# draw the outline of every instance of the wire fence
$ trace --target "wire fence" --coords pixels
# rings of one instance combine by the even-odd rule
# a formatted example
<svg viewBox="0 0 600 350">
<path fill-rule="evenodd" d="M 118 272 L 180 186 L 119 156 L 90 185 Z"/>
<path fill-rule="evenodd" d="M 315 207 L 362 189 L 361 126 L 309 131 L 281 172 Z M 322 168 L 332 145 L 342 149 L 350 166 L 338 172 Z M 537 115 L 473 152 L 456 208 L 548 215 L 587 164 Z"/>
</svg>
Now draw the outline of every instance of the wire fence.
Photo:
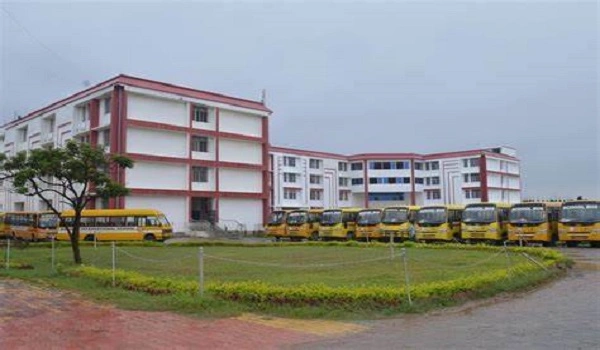
<svg viewBox="0 0 600 350">
<path fill-rule="evenodd" d="M 541 262 L 526 253 L 515 253 L 506 247 L 494 253 L 479 251 L 398 248 L 393 245 L 356 248 L 342 247 L 290 247 L 283 249 L 278 245 L 271 247 L 215 247 L 132 246 L 113 243 L 109 245 L 80 246 L 84 265 L 113 270 L 113 280 L 117 270 L 134 271 L 145 275 L 198 281 L 200 294 L 204 291 L 206 282 L 246 281 L 261 281 L 274 284 L 285 285 L 318 283 L 334 286 L 349 285 L 394 285 L 406 288 L 410 304 L 410 293 L 411 285 L 433 281 L 464 277 L 490 269 L 507 268 L 526 262 L 537 265 L 540 269 L 547 269 Z M 2 259 L 2 268 L 6 270 L 34 267 L 39 274 L 56 274 L 65 266 L 73 266 L 71 246 L 51 241 L 49 245 L 38 246 L 5 239 L 1 244 L 3 248 Z"/>
</svg>

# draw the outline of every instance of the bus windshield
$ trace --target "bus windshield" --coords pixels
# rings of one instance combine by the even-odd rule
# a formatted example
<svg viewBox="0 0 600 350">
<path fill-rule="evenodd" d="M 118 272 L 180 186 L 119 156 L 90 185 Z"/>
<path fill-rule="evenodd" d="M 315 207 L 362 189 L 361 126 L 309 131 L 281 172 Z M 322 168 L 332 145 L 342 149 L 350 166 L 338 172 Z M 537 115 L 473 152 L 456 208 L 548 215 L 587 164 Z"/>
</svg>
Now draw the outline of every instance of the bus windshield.
<svg viewBox="0 0 600 350">
<path fill-rule="evenodd" d="M 591 223 L 600 222 L 600 204 L 596 203 L 583 203 L 579 204 L 567 204 L 563 205 L 562 212 L 562 222 L 572 222 Z"/>
<path fill-rule="evenodd" d="M 419 210 L 417 217 L 417 222 L 420 224 L 439 224 L 447 222 L 447 213 L 445 208 L 427 208 Z"/>
<path fill-rule="evenodd" d="M 308 216 L 306 212 L 293 212 L 287 215 L 287 223 L 293 225 L 300 225 L 306 223 L 307 221 Z"/>
<path fill-rule="evenodd" d="M 53 214 L 40 214 L 39 218 L 38 227 L 41 228 L 57 228 L 58 224 L 58 219 L 57 215 Z"/>
<path fill-rule="evenodd" d="M 381 212 L 377 210 L 374 210 L 370 211 L 362 211 L 358 213 L 357 223 L 360 225 L 372 225 L 379 224 L 381 221 Z"/>
<path fill-rule="evenodd" d="M 158 219 L 160 222 L 162 227 L 166 227 L 170 226 L 170 224 L 168 220 L 165 215 L 160 215 L 159 214 Z"/>
<path fill-rule="evenodd" d="M 282 224 L 285 216 L 285 212 L 281 211 L 277 211 L 272 213 L 271 214 L 269 218 L 268 223 L 268 224 L 273 225 L 275 225 Z"/>
<path fill-rule="evenodd" d="M 463 222 L 468 223 L 491 223 L 496 221 L 496 208 L 493 206 L 473 206 L 465 208 L 463 215 Z"/>
<path fill-rule="evenodd" d="M 408 219 L 409 213 L 407 209 L 386 209 L 383 213 L 382 221 L 384 224 L 403 223 L 407 221 L 408 221 Z"/>
<path fill-rule="evenodd" d="M 342 221 L 342 212 L 340 211 L 325 211 L 323 214 L 321 224 L 326 225 L 331 225 L 339 223 Z"/>
<path fill-rule="evenodd" d="M 511 223 L 541 223 L 546 221 L 547 217 L 545 209 L 543 206 L 520 206 L 518 207 L 513 207 L 510 211 L 509 215 L 509 219 Z"/>
</svg>

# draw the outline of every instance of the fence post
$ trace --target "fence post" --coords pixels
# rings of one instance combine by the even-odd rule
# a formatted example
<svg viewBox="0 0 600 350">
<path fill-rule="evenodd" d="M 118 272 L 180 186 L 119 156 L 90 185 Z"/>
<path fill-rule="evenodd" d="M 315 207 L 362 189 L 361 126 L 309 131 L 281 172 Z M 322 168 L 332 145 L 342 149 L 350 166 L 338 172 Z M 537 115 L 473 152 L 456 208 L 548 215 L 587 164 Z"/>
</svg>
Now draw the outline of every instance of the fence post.
<svg viewBox="0 0 600 350">
<path fill-rule="evenodd" d="M 403 258 L 404 272 L 405 278 L 405 282 L 408 300 L 410 306 L 412 306 L 412 302 L 410 288 L 410 284 L 408 272 L 407 259 L 407 255 L 406 248 L 402 248 L 401 250 L 401 254 Z"/>
<path fill-rule="evenodd" d="M 390 260 L 393 260 L 394 256 L 394 235 L 393 231 L 390 235 Z"/>
<path fill-rule="evenodd" d="M 9 270 L 10 258 L 10 244 L 11 240 L 7 238 L 7 246 L 6 250 L 5 265 L 5 269 L 8 270 Z"/>
<path fill-rule="evenodd" d="M 51 263 L 52 273 L 56 273 L 55 266 L 55 243 L 54 236 L 51 236 Z"/>
<path fill-rule="evenodd" d="M 508 271 L 510 274 L 510 269 L 512 265 L 512 263 L 508 249 L 507 242 L 508 241 L 504 241 L 504 250 L 507 261 L 509 271 Z"/>
<path fill-rule="evenodd" d="M 95 232 L 93 236 L 94 238 L 94 248 L 96 251 L 97 247 L 97 236 Z"/>
<path fill-rule="evenodd" d="M 204 288 L 204 265 L 203 261 L 204 256 L 203 247 L 199 247 L 198 257 L 199 271 L 199 293 L 201 297 L 203 296 Z"/>
<path fill-rule="evenodd" d="M 116 245 L 114 240 L 112 243 L 112 286 L 115 287 L 116 285 L 116 278 L 115 274 L 116 266 Z"/>
</svg>

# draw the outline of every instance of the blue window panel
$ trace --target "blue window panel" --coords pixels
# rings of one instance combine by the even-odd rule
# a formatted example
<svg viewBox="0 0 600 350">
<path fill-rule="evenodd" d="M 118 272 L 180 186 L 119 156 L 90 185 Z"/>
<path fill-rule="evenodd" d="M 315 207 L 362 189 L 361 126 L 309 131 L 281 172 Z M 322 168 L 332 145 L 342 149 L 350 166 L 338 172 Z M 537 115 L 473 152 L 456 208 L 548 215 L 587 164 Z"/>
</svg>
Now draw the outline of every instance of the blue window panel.
<svg viewBox="0 0 600 350">
<path fill-rule="evenodd" d="M 405 197 L 403 192 L 386 192 L 384 193 L 369 193 L 369 201 L 403 201 Z"/>
</svg>

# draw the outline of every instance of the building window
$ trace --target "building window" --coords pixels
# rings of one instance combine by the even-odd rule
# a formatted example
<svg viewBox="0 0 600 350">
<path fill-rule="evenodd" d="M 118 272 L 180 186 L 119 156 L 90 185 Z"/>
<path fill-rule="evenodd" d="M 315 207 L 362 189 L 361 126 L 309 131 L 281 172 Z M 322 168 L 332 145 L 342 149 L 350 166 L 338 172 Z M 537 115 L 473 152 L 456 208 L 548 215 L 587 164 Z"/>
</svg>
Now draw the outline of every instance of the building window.
<svg viewBox="0 0 600 350">
<path fill-rule="evenodd" d="M 469 167 L 469 159 L 465 159 L 461 160 L 463 161 L 463 166 L 464 168 Z"/>
<path fill-rule="evenodd" d="M 471 158 L 470 161 L 470 166 L 473 167 L 478 167 L 479 165 L 479 158 Z"/>
<path fill-rule="evenodd" d="M 284 173 L 284 182 L 291 183 L 296 183 L 297 178 L 297 174 L 293 173 Z"/>
<path fill-rule="evenodd" d="M 321 184 L 322 180 L 321 182 L 322 177 L 318 175 L 310 175 L 310 184 Z"/>
<path fill-rule="evenodd" d="M 356 171 L 364 170 L 363 169 L 363 163 L 361 162 L 354 162 L 356 163 L 351 163 L 351 170 Z"/>
<path fill-rule="evenodd" d="M 284 166 L 295 167 L 296 167 L 296 159 L 297 158 L 293 157 L 284 156 Z"/>
<path fill-rule="evenodd" d="M 418 162 L 414 164 L 415 168 L 415 170 L 423 170 L 423 163 Z"/>
<path fill-rule="evenodd" d="M 400 162 L 395 162 L 395 168 L 393 169 L 410 169 L 410 162 L 406 161 L 402 161 Z"/>
<path fill-rule="evenodd" d="M 348 178 L 344 177 L 340 177 L 338 182 L 339 184 L 339 186 L 346 187 L 348 186 Z"/>
<path fill-rule="evenodd" d="M 298 191 L 291 189 L 284 189 L 284 199 L 288 199 L 293 200 L 297 199 L 297 193 Z"/>
<path fill-rule="evenodd" d="M 27 127 L 23 127 L 25 128 L 18 129 L 18 141 L 21 143 L 27 142 L 28 130 L 28 128 Z"/>
<path fill-rule="evenodd" d="M 431 185 L 431 179 L 432 178 L 429 177 L 425 178 L 426 185 Z"/>
<path fill-rule="evenodd" d="M 197 182 L 204 183 L 208 182 L 208 168 L 206 167 L 192 167 L 192 182 Z"/>
<path fill-rule="evenodd" d="M 480 177 L 479 173 L 472 173 L 471 172 L 470 177 L 471 182 L 478 182 L 480 181 Z"/>
<path fill-rule="evenodd" d="M 320 166 L 321 160 L 317 159 L 310 159 L 309 162 L 309 168 L 314 169 L 319 169 L 322 167 Z"/>
<path fill-rule="evenodd" d="M 339 162 L 338 165 L 338 170 L 341 171 L 347 171 L 348 167 L 348 164 L 345 162 Z"/>
<path fill-rule="evenodd" d="M 464 183 L 468 183 L 469 182 L 469 178 L 470 178 L 469 174 L 463 174 L 463 181 Z"/>
<path fill-rule="evenodd" d="M 440 183 L 440 178 L 436 176 L 437 177 L 432 177 L 431 180 L 432 185 L 439 185 Z"/>
<path fill-rule="evenodd" d="M 369 201 L 403 201 L 404 199 L 404 193 L 400 192 L 384 192 L 380 193 L 369 193 L 368 198 Z"/>
<path fill-rule="evenodd" d="M 430 191 L 426 191 L 427 197 L 428 200 L 435 199 L 441 199 L 441 194 L 440 190 L 434 190 Z"/>
<path fill-rule="evenodd" d="M 372 184 L 377 184 L 378 182 L 378 178 L 369 178 L 369 183 Z"/>
<path fill-rule="evenodd" d="M 208 108 L 204 106 L 194 106 L 193 113 L 193 120 L 197 122 L 199 122 L 208 123 L 209 121 L 209 115 L 208 117 L 209 112 Z"/>
<path fill-rule="evenodd" d="M 415 184 L 422 184 L 424 183 L 423 178 L 415 178 Z"/>
<path fill-rule="evenodd" d="M 363 178 L 353 178 L 351 181 L 352 185 L 362 185 L 363 183 Z"/>
<path fill-rule="evenodd" d="M 320 190 L 315 189 L 311 189 L 310 192 L 310 200 L 322 200 L 322 191 Z"/>
<path fill-rule="evenodd" d="M 111 99 L 110 97 L 103 100 L 103 106 L 104 114 L 106 114 L 110 113 L 111 107 Z"/>
<path fill-rule="evenodd" d="M 88 109 L 87 105 L 88 104 L 77 107 L 77 110 L 78 116 L 81 122 L 84 122 L 88 120 Z"/>
<path fill-rule="evenodd" d="M 431 170 L 438 170 L 439 168 L 439 162 L 437 161 L 433 161 L 435 162 L 431 162 Z"/>
<path fill-rule="evenodd" d="M 193 136 L 192 139 L 192 151 L 195 152 L 208 152 L 208 139 L 207 137 Z"/>
<path fill-rule="evenodd" d="M 478 189 L 475 189 L 471 190 L 471 198 L 473 198 L 477 199 L 481 198 L 481 191 Z"/>
<path fill-rule="evenodd" d="M 349 200 L 349 191 L 339 191 L 339 200 L 341 201 L 345 201 Z"/>
</svg>

